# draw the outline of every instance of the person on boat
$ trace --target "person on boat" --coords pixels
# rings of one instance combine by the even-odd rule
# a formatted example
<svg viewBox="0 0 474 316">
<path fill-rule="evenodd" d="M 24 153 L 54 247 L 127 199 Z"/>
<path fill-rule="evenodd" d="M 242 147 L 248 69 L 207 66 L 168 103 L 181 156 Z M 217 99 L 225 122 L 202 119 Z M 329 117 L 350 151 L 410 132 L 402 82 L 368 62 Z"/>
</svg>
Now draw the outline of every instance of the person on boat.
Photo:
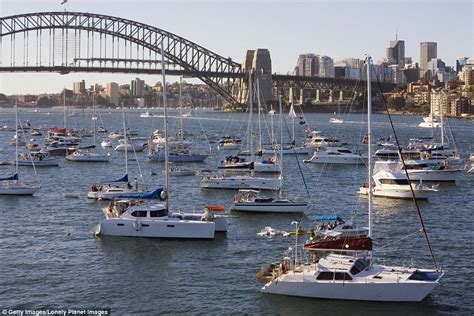
<svg viewBox="0 0 474 316">
<path fill-rule="evenodd" d="M 127 182 L 127 189 L 131 190 L 133 187 L 130 182 Z"/>
<path fill-rule="evenodd" d="M 311 229 L 310 232 L 310 236 L 309 238 L 310 242 L 313 242 L 316 236 L 315 233 L 314 229 Z"/>
</svg>

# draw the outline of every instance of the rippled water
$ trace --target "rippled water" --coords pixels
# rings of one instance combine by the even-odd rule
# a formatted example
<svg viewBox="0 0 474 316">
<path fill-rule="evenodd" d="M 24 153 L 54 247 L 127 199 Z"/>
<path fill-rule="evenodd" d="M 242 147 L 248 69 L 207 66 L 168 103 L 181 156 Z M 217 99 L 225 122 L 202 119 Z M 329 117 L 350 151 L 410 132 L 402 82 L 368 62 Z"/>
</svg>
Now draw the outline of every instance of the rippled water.
<svg viewBox="0 0 474 316">
<path fill-rule="evenodd" d="M 118 314 L 194 313 L 305 314 L 329 313 L 338 314 L 434 314 L 438 313 L 469 314 L 473 312 L 472 246 L 473 176 L 463 174 L 456 185 L 444 185 L 439 192 L 421 206 L 437 259 L 447 271 L 441 285 L 422 303 L 399 304 L 360 302 L 345 302 L 265 295 L 261 294 L 255 276 L 261 265 L 278 258 L 295 240 L 282 238 L 269 239 L 256 237 L 256 233 L 266 225 L 289 231 L 294 215 L 268 215 L 237 214 L 232 220 L 227 236 L 221 235 L 212 241 L 191 241 L 93 237 L 93 228 L 103 217 L 100 203 L 90 203 L 85 198 L 89 185 L 96 181 L 118 177 L 124 173 L 124 163 L 122 154 L 113 152 L 110 164 L 82 164 L 64 161 L 59 168 L 39 168 L 37 174 L 43 188 L 33 197 L 0 197 L 1 212 L 0 257 L 0 307 L 13 308 L 90 308 L 94 307 L 107 308 Z M 363 167 L 323 167 L 301 163 L 311 197 L 311 206 L 302 219 L 302 226 L 309 225 L 314 214 L 337 214 L 366 224 L 366 200 L 357 197 L 356 191 L 367 175 Z M 416 232 L 419 226 L 412 202 L 389 200 L 375 200 L 374 235 L 378 258 L 386 263 L 431 266 L 424 240 L 418 235 L 397 241 Z M 232 203 L 233 191 L 201 190 L 196 177 L 181 177 L 172 179 L 171 204 L 173 208 L 201 208 L 207 204 L 225 204 L 227 209 Z M 211 137 L 230 133 L 245 132 L 244 114 L 198 112 L 198 117 L 188 118 L 185 122 L 187 129 L 197 134 L 201 124 Z M 340 136 L 356 149 L 366 129 L 363 115 L 345 116 L 345 125 L 332 125 L 328 123 L 330 115 L 309 113 L 306 118 L 311 127 L 329 136 Z M 471 121 L 451 120 L 452 129 L 462 156 L 467 159 L 473 145 L 474 125 Z M 287 196 L 305 196 L 295 157 L 285 156 L 285 178 L 284 191 Z M 139 166 L 149 187 L 161 186 L 162 177 L 149 175 L 151 171 L 160 173 L 161 165 L 145 162 L 145 153 L 138 153 L 139 164 L 129 161 L 130 175 L 137 177 Z M 417 127 L 421 117 L 394 117 L 400 140 L 427 135 L 430 131 Z M 25 110 L 19 115 L 24 122 L 27 118 L 35 125 L 62 126 L 61 110 L 45 110 L 35 113 Z M 142 119 L 136 110 L 127 113 L 130 127 L 145 135 L 162 125 L 161 119 Z M 100 119 L 109 130 L 121 128 L 121 111 L 102 110 Z M 0 160 L 14 159 L 14 148 L 8 144 L 14 132 L 0 132 Z M 390 135 L 385 116 L 375 115 L 374 132 L 376 138 Z M 205 163 L 194 167 L 211 168 L 226 155 L 222 151 L 208 158 Z M 0 118 L 1 125 L 14 125 L 14 112 L 3 109 Z M 68 118 L 68 125 L 78 127 L 88 121 L 79 114 Z M 22 178 L 35 179 L 33 168 L 24 167 L 19 170 Z M 65 199 L 62 193 L 81 192 L 82 199 Z M 12 167 L 0 166 L 0 175 L 8 175 Z M 177 127 L 177 117 L 171 119 L 171 125 Z"/>
</svg>

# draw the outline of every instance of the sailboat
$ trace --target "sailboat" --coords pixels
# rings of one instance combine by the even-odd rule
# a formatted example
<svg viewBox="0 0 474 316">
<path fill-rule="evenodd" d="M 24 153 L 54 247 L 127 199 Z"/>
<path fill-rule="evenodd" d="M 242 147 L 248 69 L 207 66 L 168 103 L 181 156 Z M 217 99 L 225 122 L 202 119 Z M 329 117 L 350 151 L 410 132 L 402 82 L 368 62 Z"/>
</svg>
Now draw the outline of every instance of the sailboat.
<svg viewBox="0 0 474 316">
<path fill-rule="evenodd" d="M 340 102 L 338 102 L 338 107 L 337 116 L 335 111 L 334 114 L 335 117 L 330 118 L 329 122 L 333 124 L 340 124 L 344 123 L 343 119 L 341 118 L 340 111 Z"/>
<path fill-rule="evenodd" d="M 439 283 L 444 274 L 435 264 L 435 269 L 422 269 L 411 267 L 388 266 L 377 264 L 373 261 L 373 256 L 369 253 L 358 256 L 335 254 L 330 254 L 320 259 L 316 262 L 300 264 L 298 256 L 298 246 L 296 238 L 295 254 L 294 259 L 287 256 L 282 263 L 273 264 L 263 269 L 257 276 L 259 280 L 266 284 L 260 290 L 265 293 L 315 298 L 347 300 L 406 302 L 423 300 Z M 370 180 L 369 185 L 369 204 L 368 208 L 369 214 L 368 237 L 372 237 L 372 184 Z M 369 96 L 368 103 L 368 150 L 371 154 L 371 100 Z M 367 95 L 371 96 L 371 58 L 367 57 Z M 423 226 L 425 236 L 431 251 L 430 245 Z M 369 180 L 372 175 L 372 171 L 369 167 Z M 369 153 L 369 166 L 371 161 L 371 157 Z"/>
<path fill-rule="evenodd" d="M 105 154 L 98 153 L 90 150 L 80 148 L 65 156 L 65 159 L 69 161 L 82 162 L 109 162 L 109 155 Z M 93 94 L 93 114 L 92 119 L 93 123 L 93 147 L 96 147 L 96 140 L 97 122 L 97 118 L 95 108 L 95 98 Z"/>
<path fill-rule="evenodd" d="M 108 207 L 103 209 L 106 218 L 96 226 L 96 235 L 105 235 L 135 237 L 171 238 L 190 239 L 213 239 L 215 235 L 215 231 L 219 229 L 224 229 L 213 220 L 215 211 L 222 211 L 223 207 L 216 208 L 208 207 L 204 213 L 169 213 L 169 191 L 170 187 L 169 183 L 168 136 L 166 84 L 165 73 L 164 54 L 162 54 L 163 98 L 165 120 L 164 121 L 165 145 L 165 167 L 164 188 L 149 192 L 137 195 L 120 195 L 119 199 L 130 199 L 125 201 L 121 200 L 113 201 Z M 227 228 L 227 221 L 225 217 L 219 217 L 219 224 L 225 223 L 225 231 Z M 163 52 L 163 42 L 160 50 Z"/>
<path fill-rule="evenodd" d="M 299 155 L 297 154 L 305 155 L 309 154 L 312 149 L 304 144 L 297 145 L 295 137 L 296 137 L 295 132 L 295 123 L 296 113 L 294 109 L 294 101 L 292 98 L 290 109 L 288 115 L 291 119 L 292 127 L 291 144 L 285 145 L 284 146 L 282 142 L 279 146 L 277 145 L 272 146 L 272 148 L 268 148 L 262 149 L 263 153 L 269 153 L 275 150 L 281 151 L 283 155 Z M 281 110 L 280 113 L 284 113 Z"/>
<path fill-rule="evenodd" d="M 238 195 L 234 197 L 234 203 L 231 208 L 233 211 L 256 212 L 292 213 L 302 213 L 307 209 L 308 203 L 307 201 L 296 201 L 287 199 L 281 196 L 281 189 L 278 198 L 274 198 L 266 196 L 261 196 L 260 191 L 252 190 L 240 190 Z M 279 162 L 280 172 L 280 177 L 283 177 L 283 153 L 281 149 Z M 282 115 L 280 115 L 280 135 L 281 145 L 283 142 Z M 281 95 L 279 100 L 280 108 L 280 113 L 282 113 Z"/>
<path fill-rule="evenodd" d="M 219 174 L 209 174 L 202 176 L 200 184 L 201 188 L 224 189 L 243 189 L 266 190 L 275 190 L 277 191 L 281 189 L 281 184 L 282 178 L 280 174 L 278 178 L 273 178 L 257 177 L 254 175 L 255 171 L 252 167 L 250 175 L 227 176 Z M 249 72 L 249 116 L 250 125 L 249 123 L 250 130 L 249 135 L 251 136 L 253 133 L 252 115 L 253 109 L 253 97 L 252 76 L 252 72 Z M 254 161 L 253 141 L 252 137 L 249 137 L 249 152 L 251 156 L 251 161 Z"/>
<path fill-rule="evenodd" d="M 38 191 L 41 187 L 39 186 L 29 185 L 19 182 L 18 165 L 18 159 L 19 157 L 18 152 L 18 148 L 19 144 L 17 143 L 15 148 L 15 172 L 13 175 L 6 177 L 0 177 L 0 195 L 32 195 Z M 15 107 L 16 133 L 18 136 L 18 126 L 19 122 L 18 117 L 18 106 L 16 102 Z"/>
<path fill-rule="evenodd" d="M 434 111 L 432 105 L 430 101 L 430 115 L 426 117 L 423 117 L 423 122 L 419 123 L 418 127 L 429 128 L 433 128 L 431 129 L 442 127 L 442 124 L 438 118 L 435 118 L 433 113 Z"/>
</svg>

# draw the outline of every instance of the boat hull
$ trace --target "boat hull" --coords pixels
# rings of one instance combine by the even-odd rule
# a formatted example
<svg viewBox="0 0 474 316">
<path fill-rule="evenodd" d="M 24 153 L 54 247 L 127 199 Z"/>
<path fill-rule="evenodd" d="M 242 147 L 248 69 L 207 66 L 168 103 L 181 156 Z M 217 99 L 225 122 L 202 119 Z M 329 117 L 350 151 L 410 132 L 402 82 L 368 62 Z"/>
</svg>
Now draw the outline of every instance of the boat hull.
<svg viewBox="0 0 474 316">
<path fill-rule="evenodd" d="M 206 178 L 201 181 L 201 188 L 212 189 L 244 189 L 267 190 L 279 190 L 281 187 L 281 181 L 277 179 L 244 179 L 235 177 L 229 177 L 227 178 Z"/>
<path fill-rule="evenodd" d="M 247 212 L 277 213 L 303 213 L 307 208 L 308 203 L 265 203 L 243 202 L 236 202 L 231 208 L 232 211 Z"/>
<path fill-rule="evenodd" d="M 458 176 L 463 170 L 457 169 L 445 169 L 443 170 L 408 170 L 408 175 L 409 173 L 410 180 L 414 181 L 433 182 L 455 182 Z"/>
<path fill-rule="evenodd" d="M 376 197 L 394 198 L 399 199 L 413 199 L 413 196 L 410 190 L 396 189 L 385 190 L 383 189 L 379 190 L 375 189 L 373 192 L 373 196 Z M 427 200 L 432 191 L 418 190 L 414 190 L 416 199 L 421 200 Z M 368 188 L 363 187 L 359 189 L 358 194 L 363 195 L 368 195 Z"/>
<path fill-rule="evenodd" d="M 427 282 L 407 281 L 395 283 L 391 282 L 383 283 L 372 282 L 368 279 L 366 283 L 359 283 L 348 281 L 315 281 L 311 274 L 304 278 L 299 277 L 294 279 L 290 277 L 282 279 L 277 279 L 266 284 L 261 290 L 264 293 L 313 298 L 348 300 L 373 301 L 390 302 L 417 302 L 422 300 L 440 283 L 436 282 Z M 295 273 L 300 275 L 305 272 Z"/>
<path fill-rule="evenodd" d="M 33 166 L 33 163 L 35 167 L 42 167 L 59 166 L 59 160 L 55 158 L 51 158 L 53 159 L 41 160 L 32 160 L 34 161 L 28 160 L 19 160 L 18 162 L 18 166 Z M 14 163 L 15 162 L 11 163 L 14 164 Z"/>
<path fill-rule="evenodd" d="M 157 238 L 186 239 L 213 239 L 215 232 L 215 222 L 197 221 L 175 220 L 134 220 L 115 218 L 110 219 L 106 219 L 99 224 L 99 231 L 95 231 L 97 235 L 106 236 L 140 237 Z"/>
<path fill-rule="evenodd" d="M 169 155 L 169 161 L 172 162 L 202 162 L 209 156 L 206 154 L 201 154 L 181 155 L 171 155 L 173 154 Z M 153 154 L 148 156 L 149 161 L 160 162 L 164 162 L 165 160 L 164 155 L 155 155 Z"/>
<path fill-rule="evenodd" d="M 69 155 L 71 156 L 66 156 L 66 158 L 65 159 L 69 161 L 80 162 L 109 162 L 109 158 L 106 156 L 79 156 Z"/>
<path fill-rule="evenodd" d="M 40 188 L 38 187 L 0 187 L 0 195 L 32 195 L 37 192 Z"/>
</svg>

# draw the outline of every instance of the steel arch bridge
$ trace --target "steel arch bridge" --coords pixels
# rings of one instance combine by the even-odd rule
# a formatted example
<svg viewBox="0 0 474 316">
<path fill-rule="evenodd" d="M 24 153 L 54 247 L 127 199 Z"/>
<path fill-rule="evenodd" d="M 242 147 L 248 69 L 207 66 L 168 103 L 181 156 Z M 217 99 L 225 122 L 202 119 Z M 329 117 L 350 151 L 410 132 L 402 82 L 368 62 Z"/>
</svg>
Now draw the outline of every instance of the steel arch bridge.
<svg viewBox="0 0 474 316">
<path fill-rule="evenodd" d="M 240 64 L 211 51 L 182 37 L 152 26 L 131 20 L 99 14 L 63 11 L 65 12 L 45 12 L 24 14 L 0 18 L 0 44 L 10 43 L 9 53 L 0 55 L 0 71 L 18 72 L 27 71 L 68 73 L 81 71 L 88 72 L 161 73 L 161 42 L 165 47 L 163 52 L 168 64 L 166 69 L 172 74 L 192 76 L 200 79 L 225 98 L 229 102 L 236 102 L 231 92 L 236 89 L 238 80 L 243 76 Z M 19 39 L 21 45 L 16 45 Z"/>
</svg>

